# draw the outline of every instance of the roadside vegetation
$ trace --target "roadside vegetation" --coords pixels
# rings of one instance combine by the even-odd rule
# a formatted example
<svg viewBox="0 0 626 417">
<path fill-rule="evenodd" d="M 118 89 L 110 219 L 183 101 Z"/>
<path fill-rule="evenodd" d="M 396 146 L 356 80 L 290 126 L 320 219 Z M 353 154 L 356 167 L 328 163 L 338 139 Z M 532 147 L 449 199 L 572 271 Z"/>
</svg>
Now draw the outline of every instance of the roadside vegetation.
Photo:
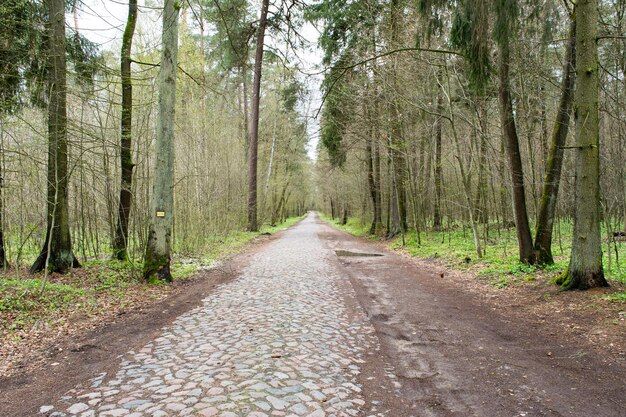
<svg viewBox="0 0 626 417">
<path fill-rule="evenodd" d="M 88 328 L 98 323 L 104 317 L 113 317 L 132 309 L 148 305 L 167 296 L 176 288 L 162 283 L 158 285 L 149 284 L 142 280 L 140 259 L 125 262 L 108 259 L 92 259 L 85 262 L 82 268 L 72 270 L 65 274 L 30 274 L 24 267 L 8 269 L 0 273 L 0 338 L 3 342 L 0 350 L 1 374 L 10 363 L 4 360 L 12 357 L 17 349 L 27 349 L 57 335 L 70 334 L 78 328 Z M 217 266 L 219 262 L 244 250 L 247 244 L 260 237 L 273 234 L 291 226 L 304 217 L 289 217 L 275 226 L 264 225 L 257 233 L 240 230 L 222 236 L 213 236 L 207 240 L 201 256 L 193 256 L 187 253 L 177 253 L 173 258 L 174 282 L 193 278 L 202 270 Z"/>
<path fill-rule="evenodd" d="M 417 258 L 433 261 L 452 269 L 474 273 L 478 279 L 484 280 L 497 288 L 501 288 L 526 282 L 533 282 L 537 281 L 547 283 L 561 275 L 568 265 L 572 241 L 572 223 L 562 221 L 554 227 L 558 231 L 553 252 L 555 264 L 545 265 L 531 265 L 520 261 L 517 255 L 517 241 L 514 230 L 510 228 L 497 228 L 495 224 L 484 242 L 484 256 L 479 259 L 475 256 L 474 244 L 471 229 L 459 227 L 441 231 L 421 231 L 418 245 L 416 231 L 411 231 L 404 236 L 396 236 L 386 241 L 387 246 L 391 249 L 403 252 Z M 620 302 L 626 301 L 626 241 L 615 240 L 611 239 L 607 247 L 607 234 L 603 229 L 603 263 L 605 267 L 605 276 L 616 292 L 606 297 L 611 301 Z M 322 218 L 334 226 L 355 236 L 373 239 L 379 238 L 368 233 L 370 225 L 355 217 L 349 217 L 344 225 L 341 219 L 333 219 L 323 213 Z"/>
</svg>

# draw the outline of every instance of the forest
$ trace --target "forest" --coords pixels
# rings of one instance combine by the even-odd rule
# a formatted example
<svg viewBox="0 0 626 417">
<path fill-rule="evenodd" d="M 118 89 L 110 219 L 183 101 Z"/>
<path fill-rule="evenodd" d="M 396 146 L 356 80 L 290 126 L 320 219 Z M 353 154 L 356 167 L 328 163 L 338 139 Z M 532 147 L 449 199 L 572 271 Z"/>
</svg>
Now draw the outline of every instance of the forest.
<svg viewBox="0 0 626 417">
<path fill-rule="evenodd" d="M 497 287 L 545 276 L 566 291 L 616 285 L 614 299 L 623 301 L 626 278 L 626 4 L 625 0 L 318 0 L 185 0 L 131 0 L 123 3 L 109 42 L 97 43 L 89 26 L 108 3 L 88 0 L 3 0 L 0 6 L 0 238 L 2 328 L 11 330 L 30 329 L 52 310 L 76 310 L 77 300 L 92 307 L 111 297 L 124 305 L 128 293 L 140 297 L 151 285 L 172 282 L 215 264 L 221 257 L 239 250 L 248 242 L 287 227 L 314 209 L 327 221 L 354 234 L 382 240 L 397 250 L 424 259 L 439 260 L 458 269 L 478 268 Z"/>
<path fill-rule="evenodd" d="M 409 252 L 422 257 L 443 257 L 455 263 L 482 264 L 490 272 L 552 270 L 562 272 L 553 280 L 567 290 L 608 285 L 607 279 L 624 283 L 624 232 L 626 224 L 625 50 L 624 1 L 446 1 L 422 0 L 409 4 L 398 0 L 385 3 L 372 1 L 324 2 L 312 8 L 310 15 L 325 22 L 319 41 L 329 69 L 324 78 L 320 143 L 327 153 L 316 161 L 317 200 L 325 212 L 343 224 L 356 233 L 397 238 L 397 246 L 407 246 Z"/>
</svg>

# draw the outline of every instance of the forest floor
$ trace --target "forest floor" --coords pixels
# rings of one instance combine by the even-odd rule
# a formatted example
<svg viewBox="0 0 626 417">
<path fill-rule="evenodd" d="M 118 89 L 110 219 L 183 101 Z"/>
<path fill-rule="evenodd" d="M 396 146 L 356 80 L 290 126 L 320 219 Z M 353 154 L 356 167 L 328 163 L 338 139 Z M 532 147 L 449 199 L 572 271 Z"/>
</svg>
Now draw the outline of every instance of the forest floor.
<svg viewBox="0 0 626 417">
<path fill-rule="evenodd" d="M 350 236 L 320 221 L 313 213 L 301 224 L 262 241 L 218 268 L 181 282 L 165 297 L 117 316 L 99 327 L 56 340 L 39 360 L 29 361 L 11 376 L 0 378 L 0 416 L 63 415 L 97 415 L 292 416 L 492 416 L 617 416 L 626 415 L 626 327 L 623 303 L 606 299 L 615 289 L 563 294 L 541 280 L 498 288 L 469 274 L 388 250 L 384 244 Z M 384 256 L 352 256 L 361 252 Z"/>
</svg>

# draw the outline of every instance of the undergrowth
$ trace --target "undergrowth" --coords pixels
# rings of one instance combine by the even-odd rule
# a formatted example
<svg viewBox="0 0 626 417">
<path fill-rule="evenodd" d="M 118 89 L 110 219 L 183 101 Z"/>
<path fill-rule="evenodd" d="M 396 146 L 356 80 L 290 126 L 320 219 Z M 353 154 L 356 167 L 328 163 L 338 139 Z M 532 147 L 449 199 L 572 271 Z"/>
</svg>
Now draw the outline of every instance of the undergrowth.
<svg viewBox="0 0 626 417">
<path fill-rule="evenodd" d="M 535 281 L 541 276 L 549 279 L 558 275 L 568 267 L 571 248 L 572 224 L 563 221 L 559 227 L 560 233 L 555 233 L 553 248 L 554 264 L 543 266 L 528 265 L 519 261 L 517 251 L 517 237 L 514 229 L 498 228 L 491 224 L 486 238 L 481 241 L 484 252 L 483 257 L 479 259 L 476 253 L 472 233 L 469 228 L 457 227 L 442 231 L 420 231 L 419 242 L 415 230 L 409 231 L 404 237 L 405 245 L 403 246 L 401 237 L 397 237 L 390 241 L 390 246 L 395 249 L 404 251 L 413 256 L 426 259 L 436 259 L 454 269 L 475 272 L 479 278 L 487 280 L 496 287 L 502 288 L 526 281 Z M 626 284 L 626 242 L 618 242 L 619 266 L 615 259 L 615 248 L 611 242 L 611 257 L 610 262 L 605 238 L 603 245 L 603 262 L 607 279 Z M 342 230 L 357 236 L 368 237 L 369 225 L 354 217 L 349 218 L 345 226 L 337 220 L 321 214 L 321 218 Z M 480 233 L 485 234 L 484 226 Z"/>
</svg>

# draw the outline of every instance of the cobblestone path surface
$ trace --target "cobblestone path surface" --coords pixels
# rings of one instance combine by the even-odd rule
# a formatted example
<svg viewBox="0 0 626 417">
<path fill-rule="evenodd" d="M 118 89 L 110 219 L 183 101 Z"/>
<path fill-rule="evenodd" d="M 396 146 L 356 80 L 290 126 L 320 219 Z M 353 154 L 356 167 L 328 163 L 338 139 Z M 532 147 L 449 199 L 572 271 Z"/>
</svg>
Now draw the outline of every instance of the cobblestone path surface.
<svg viewBox="0 0 626 417">
<path fill-rule="evenodd" d="M 377 339 L 364 313 L 347 311 L 345 298 L 354 296 L 329 258 L 335 254 L 324 248 L 316 233 L 316 226 L 311 215 L 261 251 L 237 279 L 221 286 L 197 308 L 181 316 L 157 338 L 137 351 L 129 351 L 122 360 L 116 375 L 103 375 L 69 392 L 53 405 L 42 405 L 39 414 L 52 417 L 69 416 L 181 416 L 260 417 L 279 416 L 336 417 L 386 414 L 377 410 L 377 400 L 366 404 L 356 378 L 367 350 L 377 349 Z"/>
</svg>

